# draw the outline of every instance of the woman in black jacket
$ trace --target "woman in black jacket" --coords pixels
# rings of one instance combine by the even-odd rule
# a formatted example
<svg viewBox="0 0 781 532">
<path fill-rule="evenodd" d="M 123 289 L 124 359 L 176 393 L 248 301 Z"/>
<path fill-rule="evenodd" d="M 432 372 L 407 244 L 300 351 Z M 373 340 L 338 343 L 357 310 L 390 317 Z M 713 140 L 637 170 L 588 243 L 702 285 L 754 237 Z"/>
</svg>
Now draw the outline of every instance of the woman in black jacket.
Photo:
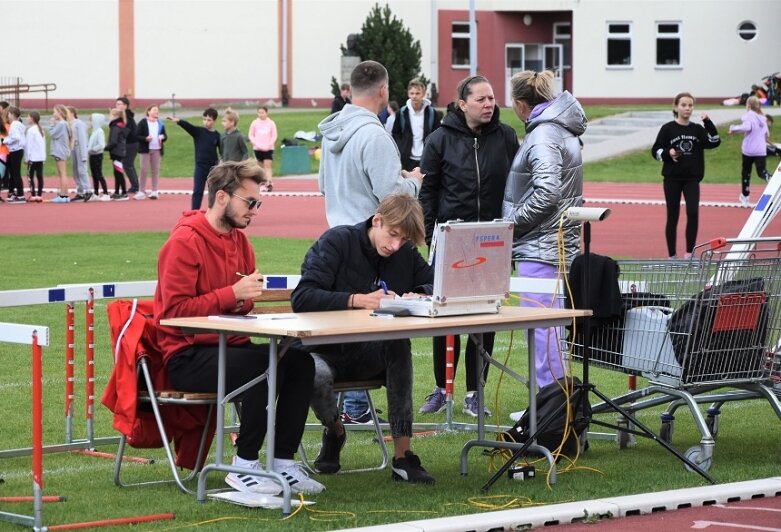
<svg viewBox="0 0 781 532">
<path fill-rule="evenodd" d="M 421 161 L 421 171 L 425 176 L 419 197 L 425 215 L 426 241 L 430 246 L 435 223 L 458 219 L 469 222 L 494 220 L 502 217 L 501 208 L 507 176 L 518 147 L 517 133 L 499 120 L 499 112 L 490 82 L 484 76 L 472 76 L 461 81 L 457 88 L 458 100 L 448 105 L 448 112 L 439 128 L 427 138 Z M 434 339 L 433 357 L 436 388 L 421 409 L 420 413 L 435 413 L 445 409 L 444 392 L 445 374 L 445 337 L 438 337 Z M 474 395 L 478 382 L 478 358 L 475 344 L 469 340 L 466 350 L 466 379 L 467 393 L 463 405 L 463 413 L 477 417 L 477 401 Z M 494 333 L 483 334 L 484 347 L 489 354 L 493 350 Z M 456 367 L 460 352 L 459 337 L 456 335 L 454 350 Z"/>
</svg>

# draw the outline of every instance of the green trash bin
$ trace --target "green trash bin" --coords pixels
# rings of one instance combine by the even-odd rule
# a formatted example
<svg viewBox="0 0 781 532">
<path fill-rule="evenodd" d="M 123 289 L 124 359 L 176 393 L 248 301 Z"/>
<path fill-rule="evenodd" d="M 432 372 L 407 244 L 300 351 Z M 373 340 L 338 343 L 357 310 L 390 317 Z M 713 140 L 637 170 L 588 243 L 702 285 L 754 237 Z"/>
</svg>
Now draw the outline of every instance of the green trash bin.
<svg viewBox="0 0 781 532">
<path fill-rule="evenodd" d="M 285 175 L 296 174 L 307 174 L 311 173 L 311 166 L 308 146 L 281 146 L 281 174 Z"/>
</svg>

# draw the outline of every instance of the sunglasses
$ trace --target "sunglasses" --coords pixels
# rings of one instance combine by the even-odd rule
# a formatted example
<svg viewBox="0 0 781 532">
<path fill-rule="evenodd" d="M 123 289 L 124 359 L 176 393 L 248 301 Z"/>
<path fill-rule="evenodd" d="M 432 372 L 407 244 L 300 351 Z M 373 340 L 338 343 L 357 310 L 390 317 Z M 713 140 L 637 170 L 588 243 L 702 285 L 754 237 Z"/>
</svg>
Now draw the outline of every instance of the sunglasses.
<svg viewBox="0 0 781 532">
<path fill-rule="evenodd" d="M 259 210 L 262 204 L 262 201 L 257 199 L 248 199 L 232 192 L 231 196 L 236 197 L 242 200 L 246 203 L 249 210 L 254 210 L 258 209 Z"/>
</svg>

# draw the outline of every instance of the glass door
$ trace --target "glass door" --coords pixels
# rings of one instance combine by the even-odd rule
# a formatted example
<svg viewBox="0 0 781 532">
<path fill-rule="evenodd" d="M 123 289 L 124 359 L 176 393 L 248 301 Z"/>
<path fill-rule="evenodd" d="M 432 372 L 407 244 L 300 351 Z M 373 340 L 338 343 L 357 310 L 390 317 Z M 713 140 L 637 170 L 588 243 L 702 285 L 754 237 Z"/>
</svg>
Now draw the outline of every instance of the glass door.
<svg viewBox="0 0 781 532">
<path fill-rule="evenodd" d="M 556 85 L 557 92 L 561 92 L 563 89 L 563 46 L 560 44 L 542 44 L 543 52 L 543 61 L 542 70 L 550 70 L 553 72 Z"/>
<path fill-rule="evenodd" d="M 505 106 L 512 107 L 511 86 L 510 81 L 513 75 L 518 72 L 523 71 L 525 66 L 525 44 L 505 44 L 505 55 L 506 59 L 505 66 Z"/>
</svg>

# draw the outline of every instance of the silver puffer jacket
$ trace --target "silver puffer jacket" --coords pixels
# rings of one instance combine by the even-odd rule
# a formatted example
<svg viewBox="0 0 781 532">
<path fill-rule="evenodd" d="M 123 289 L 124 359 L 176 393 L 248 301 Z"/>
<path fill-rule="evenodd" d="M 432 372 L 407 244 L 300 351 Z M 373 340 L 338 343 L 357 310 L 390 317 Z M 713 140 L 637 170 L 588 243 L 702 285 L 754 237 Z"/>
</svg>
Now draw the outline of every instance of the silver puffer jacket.
<svg viewBox="0 0 781 532">
<path fill-rule="evenodd" d="M 513 251 L 513 260 L 537 261 L 557 265 L 558 261 L 558 233 L 561 214 L 570 207 L 582 205 L 582 181 L 583 175 L 581 149 L 578 137 L 586 131 L 587 120 L 580 104 L 569 92 L 565 91 L 555 98 L 540 114 L 529 119 L 526 124 L 526 136 L 513 161 L 506 185 L 502 209 L 503 218 L 515 224 Z M 566 260 L 568 265 L 579 252 L 580 238 L 580 223 L 564 220 L 563 232 Z"/>
</svg>

